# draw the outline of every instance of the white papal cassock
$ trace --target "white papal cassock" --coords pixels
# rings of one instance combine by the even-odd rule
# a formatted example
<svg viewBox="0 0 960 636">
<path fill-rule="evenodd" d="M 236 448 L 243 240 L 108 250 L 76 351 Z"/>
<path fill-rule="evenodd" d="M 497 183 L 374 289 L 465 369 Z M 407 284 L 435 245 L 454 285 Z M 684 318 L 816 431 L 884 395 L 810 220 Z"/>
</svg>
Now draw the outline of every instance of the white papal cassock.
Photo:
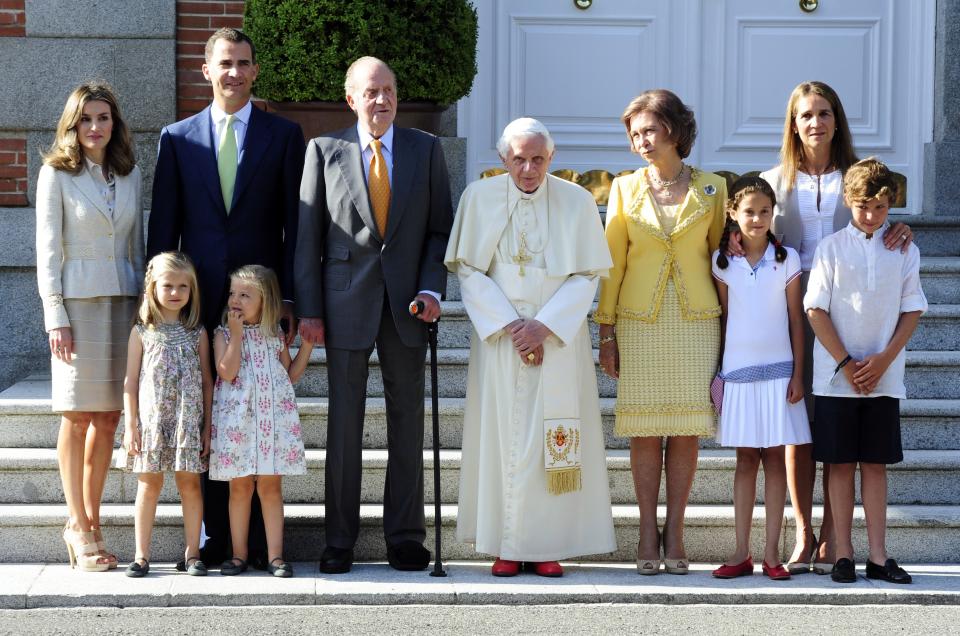
<svg viewBox="0 0 960 636">
<path fill-rule="evenodd" d="M 581 187 L 549 175 L 534 194 L 524 194 L 506 174 L 469 184 L 460 201 L 445 260 L 447 267 L 458 275 L 463 302 L 473 325 L 464 423 L 457 534 L 458 540 L 476 545 L 476 551 L 515 561 L 549 561 L 616 550 L 594 361 L 586 319 L 600 278 L 612 265 L 594 197 Z M 576 422 L 580 430 L 581 488 L 562 494 L 550 494 L 545 467 L 545 405 L 548 416 Z M 503 328 L 518 318 L 536 318 L 554 333 L 545 342 L 542 367 L 524 365 Z M 519 253 L 531 259 L 519 264 L 514 260 Z"/>
</svg>

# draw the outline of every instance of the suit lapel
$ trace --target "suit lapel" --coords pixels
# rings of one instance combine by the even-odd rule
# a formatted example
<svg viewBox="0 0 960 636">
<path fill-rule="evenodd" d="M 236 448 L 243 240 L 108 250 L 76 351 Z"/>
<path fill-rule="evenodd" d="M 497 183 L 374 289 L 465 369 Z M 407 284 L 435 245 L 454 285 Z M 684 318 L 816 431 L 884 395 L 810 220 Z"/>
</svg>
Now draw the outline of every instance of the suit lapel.
<svg viewBox="0 0 960 636">
<path fill-rule="evenodd" d="M 117 176 L 115 179 L 115 206 L 114 217 L 119 218 L 127 209 L 131 209 L 134 207 L 131 200 L 134 194 L 133 180 L 127 177 L 121 177 Z"/>
<path fill-rule="evenodd" d="M 373 235 L 383 240 L 376 226 L 369 200 L 369 196 L 364 175 L 362 152 L 360 148 L 358 135 L 355 125 L 347 130 L 338 143 L 339 147 L 336 160 L 343 177 L 343 182 L 363 222 Z"/>
<path fill-rule="evenodd" d="M 269 118 L 265 117 L 256 106 L 253 105 L 243 145 L 243 158 L 238 167 L 231 209 L 236 205 L 255 172 L 272 140 L 272 133 Z"/>
<path fill-rule="evenodd" d="M 385 242 L 393 236 L 400 224 L 401 218 L 406 208 L 406 204 L 410 190 L 415 167 L 415 162 L 413 158 L 407 156 L 412 150 L 406 135 L 406 130 L 394 126 L 393 151 L 393 172 L 391 188 L 391 199 L 387 224 Z"/>
<path fill-rule="evenodd" d="M 112 222 L 112 219 L 106 206 L 106 202 L 97 187 L 92 177 L 90 176 L 85 163 L 80 173 L 71 177 L 75 186 L 108 220 Z"/>
<path fill-rule="evenodd" d="M 195 118 L 191 127 L 187 134 L 187 138 L 196 148 L 197 155 L 193 164 L 200 174 L 201 180 L 207 187 L 210 195 L 216 205 L 220 215 L 226 218 L 226 209 L 223 202 L 223 196 L 221 190 L 216 155 L 212 133 L 212 123 L 209 105 L 199 116 Z"/>
</svg>

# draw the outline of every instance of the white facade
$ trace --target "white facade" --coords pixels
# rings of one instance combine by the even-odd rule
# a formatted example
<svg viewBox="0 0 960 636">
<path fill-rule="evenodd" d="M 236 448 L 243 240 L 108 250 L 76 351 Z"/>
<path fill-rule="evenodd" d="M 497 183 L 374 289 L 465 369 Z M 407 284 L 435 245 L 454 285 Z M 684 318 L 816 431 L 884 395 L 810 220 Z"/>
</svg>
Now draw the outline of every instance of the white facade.
<svg viewBox="0 0 960 636">
<path fill-rule="evenodd" d="M 708 170 L 743 172 L 766 169 L 777 162 L 786 102 L 792 88 L 801 81 L 817 79 L 828 83 L 840 93 L 860 157 L 875 155 L 908 177 L 907 211 L 918 213 L 922 199 L 923 144 L 932 139 L 935 0 L 819 0 L 813 12 L 802 11 L 797 0 L 594 0 L 586 10 L 578 9 L 574 0 L 474 0 L 479 16 L 478 71 L 472 93 L 459 104 L 458 134 L 467 138 L 467 180 L 473 180 L 482 170 L 501 166 L 494 146 L 501 129 L 515 117 L 530 116 L 542 120 L 553 133 L 559 149 L 552 168 L 568 168 L 581 172 L 600 168 L 614 173 L 638 167 L 642 160 L 630 153 L 619 115 L 632 97 L 647 89 L 662 87 L 675 91 L 696 112 L 699 134 L 689 162 Z"/>
</svg>

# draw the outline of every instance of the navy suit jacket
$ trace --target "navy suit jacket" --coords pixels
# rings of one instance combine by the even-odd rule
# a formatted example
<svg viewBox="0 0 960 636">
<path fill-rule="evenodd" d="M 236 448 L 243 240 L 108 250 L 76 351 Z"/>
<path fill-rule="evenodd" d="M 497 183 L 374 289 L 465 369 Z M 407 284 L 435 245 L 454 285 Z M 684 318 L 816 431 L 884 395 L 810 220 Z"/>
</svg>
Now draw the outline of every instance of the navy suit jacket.
<svg viewBox="0 0 960 636">
<path fill-rule="evenodd" d="M 256 108 L 252 109 L 243 147 L 243 156 L 238 168 L 231 210 L 228 216 L 221 194 L 210 112 L 209 106 L 196 115 L 167 126 L 161 133 L 148 229 L 147 259 L 162 251 L 178 249 L 191 257 L 197 268 L 200 290 L 203 321 L 209 330 L 219 323 L 229 290 L 229 273 L 242 265 L 261 264 L 276 271 L 285 300 L 294 300 L 293 270 L 298 222 L 299 190 L 305 147 L 303 135 L 299 125 Z"/>
</svg>

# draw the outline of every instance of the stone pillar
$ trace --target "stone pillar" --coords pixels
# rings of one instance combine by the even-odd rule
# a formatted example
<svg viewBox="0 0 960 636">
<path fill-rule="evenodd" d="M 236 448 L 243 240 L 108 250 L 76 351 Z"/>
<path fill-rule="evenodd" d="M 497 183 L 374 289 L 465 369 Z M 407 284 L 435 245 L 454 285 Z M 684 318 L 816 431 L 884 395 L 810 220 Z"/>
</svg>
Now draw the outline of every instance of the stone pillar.
<svg viewBox="0 0 960 636">
<path fill-rule="evenodd" d="M 934 120 L 933 141 L 925 145 L 924 160 L 924 194 L 923 209 L 925 213 L 941 216 L 960 216 L 960 0 L 937 0 L 936 17 Z"/>
</svg>

